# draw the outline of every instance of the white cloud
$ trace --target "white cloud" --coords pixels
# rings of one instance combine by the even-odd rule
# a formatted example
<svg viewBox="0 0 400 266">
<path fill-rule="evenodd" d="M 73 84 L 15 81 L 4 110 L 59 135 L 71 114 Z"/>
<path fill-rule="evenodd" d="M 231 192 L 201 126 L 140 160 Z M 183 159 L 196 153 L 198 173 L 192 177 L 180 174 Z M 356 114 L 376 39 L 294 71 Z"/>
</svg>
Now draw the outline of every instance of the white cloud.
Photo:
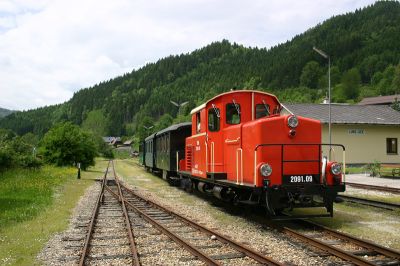
<svg viewBox="0 0 400 266">
<path fill-rule="evenodd" d="M 302 32 L 333 15 L 348 12 L 374 2 L 370 0 L 290 1 L 273 1 L 255 0 L 246 2 L 238 0 L 191 0 L 157 0 L 153 1 L 137 0 L 117 0 L 111 1 L 89 0 L 0 0 L 0 107 L 15 109 L 25 109 L 63 102 L 70 98 L 73 92 L 124 73 L 165 56 L 188 52 L 223 38 L 249 46 L 269 47 L 285 41 Z"/>
</svg>

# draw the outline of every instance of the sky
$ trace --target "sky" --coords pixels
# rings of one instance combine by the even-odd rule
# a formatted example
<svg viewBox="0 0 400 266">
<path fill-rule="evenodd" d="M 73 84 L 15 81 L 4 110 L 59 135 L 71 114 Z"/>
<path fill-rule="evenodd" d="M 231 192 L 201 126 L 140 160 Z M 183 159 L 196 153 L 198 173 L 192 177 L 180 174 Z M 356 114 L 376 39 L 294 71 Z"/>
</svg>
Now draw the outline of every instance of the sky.
<svg viewBox="0 0 400 266">
<path fill-rule="evenodd" d="M 70 99 L 74 92 L 139 68 L 150 62 L 155 62 L 161 58 L 176 54 L 187 53 L 205 46 L 215 41 L 227 40 L 249 47 L 270 47 L 286 41 L 333 16 L 352 11 L 374 3 L 370 0 L 326 0 L 322 1 L 306 0 L 160 0 L 0 0 L 0 107 L 15 110 L 25 110 L 64 102 Z"/>
</svg>

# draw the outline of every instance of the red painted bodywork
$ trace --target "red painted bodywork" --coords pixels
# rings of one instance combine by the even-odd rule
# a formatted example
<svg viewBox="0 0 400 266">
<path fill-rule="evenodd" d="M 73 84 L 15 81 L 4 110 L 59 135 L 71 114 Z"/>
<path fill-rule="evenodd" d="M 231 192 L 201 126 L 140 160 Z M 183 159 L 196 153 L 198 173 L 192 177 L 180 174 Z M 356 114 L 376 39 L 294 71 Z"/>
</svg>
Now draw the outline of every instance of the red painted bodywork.
<svg viewBox="0 0 400 266">
<path fill-rule="evenodd" d="M 259 168 L 264 162 L 272 165 L 272 172 L 269 185 L 282 185 L 282 175 L 320 175 L 321 163 L 321 152 L 319 144 L 321 143 L 321 122 L 303 117 L 298 117 L 299 125 L 293 130 L 288 125 L 287 120 L 290 114 L 284 115 L 280 112 L 282 106 L 274 95 L 257 91 L 248 91 L 244 90 L 225 93 L 217 96 L 192 111 L 192 136 L 187 138 L 185 147 L 186 151 L 185 161 L 180 161 L 180 170 L 185 171 L 198 178 L 207 178 L 207 174 L 214 173 L 226 173 L 227 180 L 240 184 L 256 187 L 262 187 L 265 177 L 261 176 Z M 232 125 L 226 123 L 226 104 L 235 102 L 240 105 L 241 119 L 240 124 Z M 220 130 L 214 133 L 208 129 L 208 112 L 209 108 L 218 108 L 220 112 Z M 271 115 L 256 119 L 256 104 L 266 104 L 270 106 Z M 200 129 L 198 129 L 197 120 L 200 115 Z M 290 135 L 291 130 L 295 131 Z M 266 144 L 269 146 L 259 146 Z"/>
</svg>

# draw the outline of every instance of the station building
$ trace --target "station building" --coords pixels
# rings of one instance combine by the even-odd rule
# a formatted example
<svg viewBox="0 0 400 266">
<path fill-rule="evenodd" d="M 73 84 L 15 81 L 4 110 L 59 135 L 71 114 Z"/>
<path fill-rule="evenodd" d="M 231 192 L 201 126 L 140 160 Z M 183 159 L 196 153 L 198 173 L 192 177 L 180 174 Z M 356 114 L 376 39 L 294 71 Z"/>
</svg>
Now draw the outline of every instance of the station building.
<svg viewBox="0 0 400 266">
<path fill-rule="evenodd" d="M 400 164 L 399 146 L 400 132 L 400 112 L 397 111 L 386 105 L 355 105 L 331 104 L 331 121 L 332 143 L 343 144 L 346 148 L 345 160 L 347 164 L 365 164 L 377 161 L 388 164 Z M 322 142 L 329 143 L 328 125 L 329 119 L 329 104 L 283 104 L 296 115 L 307 117 L 319 120 L 323 123 Z M 342 153 L 340 149 L 335 148 L 332 158 L 342 162 Z"/>
</svg>

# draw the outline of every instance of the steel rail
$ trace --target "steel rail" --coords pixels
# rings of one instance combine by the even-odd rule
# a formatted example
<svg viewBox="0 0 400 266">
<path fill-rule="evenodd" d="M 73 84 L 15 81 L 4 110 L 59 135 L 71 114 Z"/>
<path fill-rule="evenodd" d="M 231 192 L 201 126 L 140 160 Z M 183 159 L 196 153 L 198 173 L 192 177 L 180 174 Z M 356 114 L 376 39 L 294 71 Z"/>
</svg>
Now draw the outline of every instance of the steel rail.
<svg viewBox="0 0 400 266">
<path fill-rule="evenodd" d="M 394 193 L 399 194 L 400 194 L 400 188 L 388 187 L 384 186 L 380 186 L 370 185 L 358 183 L 347 182 L 344 184 L 357 188 L 368 189 L 381 191 Z"/>
<path fill-rule="evenodd" d="M 126 202 L 125 203 L 142 217 L 150 223 L 156 228 L 161 231 L 170 238 L 188 251 L 193 255 L 203 261 L 208 265 L 213 265 L 217 266 L 222 265 L 214 259 L 210 257 L 206 254 L 197 248 L 190 244 L 180 237 L 166 228 L 166 227 L 159 223 L 144 212 L 132 204 L 126 199 L 122 196 L 121 200 Z M 114 196 L 118 196 L 115 193 Z"/>
<path fill-rule="evenodd" d="M 280 230 L 287 234 L 297 238 L 313 246 L 333 255 L 340 258 L 353 263 L 356 265 L 364 266 L 371 265 L 377 265 L 373 263 L 366 260 L 362 258 L 345 251 L 331 245 L 329 245 L 319 240 L 311 238 L 304 234 L 297 232 L 294 230 L 287 227 L 284 227 Z"/>
<path fill-rule="evenodd" d="M 126 207 L 125 202 L 124 200 L 118 200 L 121 202 L 121 203 L 124 215 L 126 228 L 128 232 L 129 239 L 131 251 L 132 259 L 132 265 L 137 266 L 141 266 L 140 261 L 138 256 L 138 252 L 136 247 L 136 243 L 135 243 L 131 224 Z M 116 183 L 118 187 L 118 192 L 120 196 L 120 199 L 124 198 L 123 197 L 123 196 L 119 182 L 115 170 L 114 163 L 112 160 L 112 164 L 114 176 Z"/>
<path fill-rule="evenodd" d="M 296 222 L 298 222 L 308 226 L 312 226 L 314 229 L 318 229 L 340 239 L 349 241 L 350 242 L 355 244 L 368 250 L 376 251 L 376 252 L 389 258 L 395 259 L 400 261 L 400 251 L 399 251 L 379 245 L 368 240 L 361 239 L 342 232 L 340 232 L 312 222 L 303 220 L 300 220 Z"/>
<path fill-rule="evenodd" d="M 388 210 L 392 210 L 400 209 L 400 204 L 385 202 L 368 199 L 364 198 L 360 198 L 352 196 L 344 195 L 339 195 L 338 197 L 343 199 L 345 201 L 374 207 Z"/>
<path fill-rule="evenodd" d="M 123 184 L 121 184 L 121 187 L 132 195 L 152 205 L 161 210 L 166 212 L 172 216 L 189 225 L 210 236 L 214 235 L 217 239 L 223 243 L 227 244 L 234 249 L 243 253 L 247 256 L 263 264 L 268 265 L 284 265 L 270 258 L 265 256 L 257 251 L 243 245 L 216 232 L 206 228 L 178 214 L 159 205 L 151 200 L 142 197 L 138 195 L 132 190 L 128 188 Z M 137 209 L 134 205 L 133 207 Z"/>
<path fill-rule="evenodd" d="M 106 180 L 110 164 L 109 160 L 103 179 L 102 180 L 101 189 L 94 208 L 92 214 L 91 220 L 89 224 L 87 233 L 85 238 L 84 245 L 83 249 L 82 249 L 80 258 L 79 262 L 79 266 L 81 266 L 85 265 L 85 261 L 88 253 L 90 240 L 91 240 L 95 222 L 98 215 L 99 210 L 101 201 L 102 201 L 104 190 Z"/>
</svg>

